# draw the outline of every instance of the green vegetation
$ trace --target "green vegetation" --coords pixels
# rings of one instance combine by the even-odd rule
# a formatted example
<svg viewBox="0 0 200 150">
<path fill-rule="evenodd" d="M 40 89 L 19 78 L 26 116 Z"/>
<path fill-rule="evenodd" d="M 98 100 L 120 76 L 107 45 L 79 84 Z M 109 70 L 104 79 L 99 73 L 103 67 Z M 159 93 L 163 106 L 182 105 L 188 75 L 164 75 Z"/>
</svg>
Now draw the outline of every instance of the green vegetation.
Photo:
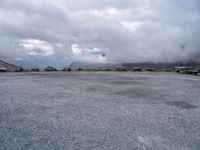
<svg viewBox="0 0 200 150">
<path fill-rule="evenodd" d="M 17 67 L 16 72 L 24 72 L 25 69 L 22 67 Z"/>
<path fill-rule="evenodd" d="M 107 68 L 103 69 L 103 71 L 112 71 L 112 69 L 110 68 Z"/>
<path fill-rule="evenodd" d="M 89 72 L 98 71 L 96 69 L 85 69 L 83 70 Z"/>
<path fill-rule="evenodd" d="M 58 71 L 57 69 L 51 66 L 49 66 L 45 68 L 44 71 L 45 71 L 49 72 Z"/>
<path fill-rule="evenodd" d="M 73 71 L 71 68 L 65 67 L 62 69 L 62 71 L 69 72 Z"/>
<path fill-rule="evenodd" d="M 164 72 L 172 72 L 172 69 L 165 69 Z"/>
<path fill-rule="evenodd" d="M 145 71 L 141 68 L 134 68 L 133 70 L 136 72 L 140 72 Z"/>
<path fill-rule="evenodd" d="M 153 68 L 147 68 L 144 70 L 152 72 L 157 70 Z"/>
<path fill-rule="evenodd" d="M 129 71 L 127 68 L 120 66 L 116 68 L 116 71 L 122 72 L 126 72 Z"/>
<path fill-rule="evenodd" d="M 84 69 L 82 68 L 78 68 L 77 71 L 84 71 Z"/>
<path fill-rule="evenodd" d="M 143 69 L 138 67 L 136 68 L 129 68 L 128 71 L 133 72 L 143 72 L 145 70 Z"/>
<path fill-rule="evenodd" d="M 112 69 L 110 68 L 99 68 L 95 69 L 95 71 L 112 71 Z"/>
<path fill-rule="evenodd" d="M 67 72 L 78 71 L 95 72 L 109 72 L 113 71 L 122 72 L 145 72 L 143 71 L 152 72 L 159 71 L 166 72 L 170 72 L 175 70 L 172 69 L 166 69 L 162 68 L 164 69 L 147 68 L 136 67 L 134 68 L 128 68 L 121 66 L 119 66 L 115 68 L 94 68 L 86 69 L 80 68 L 74 69 L 67 67 L 65 67 L 59 70 L 57 68 L 50 66 L 46 67 L 43 71 L 52 72 L 58 71 Z M 39 68 L 34 68 L 28 69 L 21 67 L 17 67 L 16 73 L 17 72 L 39 72 L 42 70 Z"/>
<path fill-rule="evenodd" d="M 95 69 L 84 69 L 84 71 L 93 72 L 100 72 L 103 71 L 101 72 L 106 71 L 108 72 L 109 71 L 114 71 L 110 68 L 97 68 Z"/>
<path fill-rule="evenodd" d="M 17 67 L 16 72 L 30 72 L 30 69 L 25 68 L 21 67 Z"/>
<path fill-rule="evenodd" d="M 31 72 L 39 72 L 41 70 L 38 68 L 31 68 Z"/>
</svg>

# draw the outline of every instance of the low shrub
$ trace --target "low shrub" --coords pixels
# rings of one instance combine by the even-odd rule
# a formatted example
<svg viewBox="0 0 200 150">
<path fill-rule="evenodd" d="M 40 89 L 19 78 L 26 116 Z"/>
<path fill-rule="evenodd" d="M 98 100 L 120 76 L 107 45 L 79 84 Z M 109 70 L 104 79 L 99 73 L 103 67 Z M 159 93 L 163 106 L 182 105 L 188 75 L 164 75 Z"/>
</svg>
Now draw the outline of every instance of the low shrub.
<svg viewBox="0 0 200 150">
<path fill-rule="evenodd" d="M 146 68 L 148 69 L 144 69 L 147 71 L 157 71 L 153 68 Z"/>
<path fill-rule="evenodd" d="M 164 72 L 172 72 L 172 70 L 170 69 L 165 69 Z"/>
<path fill-rule="evenodd" d="M 31 71 L 34 72 L 39 72 L 41 70 L 38 68 L 31 68 Z"/>
<path fill-rule="evenodd" d="M 65 67 L 61 70 L 64 71 L 68 71 L 68 72 L 72 71 L 72 69 L 67 67 Z"/>
<path fill-rule="evenodd" d="M 85 69 L 84 71 L 90 72 L 97 71 L 99 70 L 95 69 Z"/>
<path fill-rule="evenodd" d="M 106 68 L 102 71 L 112 71 L 112 69 L 110 68 Z"/>
<path fill-rule="evenodd" d="M 128 71 L 135 72 L 143 72 L 144 70 L 144 69 L 137 67 L 139 68 L 129 68 Z"/>
<path fill-rule="evenodd" d="M 140 72 L 145 71 L 141 68 L 134 68 L 133 71 L 138 72 Z"/>
<path fill-rule="evenodd" d="M 53 71 L 57 71 L 57 69 L 53 67 L 49 66 L 45 68 L 44 71 L 48 71 L 49 72 Z"/>
<path fill-rule="evenodd" d="M 128 69 L 124 67 L 118 67 L 117 66 L 116 71 L 120 71 L 124 72 L 128 71 Z"/>
<path fill-rule="evenodd" d="M 78 68 L 77 71 L 84 71 L 84 69 L 82 68 Z"/>
<path fill-rule="evenodd" d="M 30 72 L 30 70 L 22 67 L 17 67 L 16 72 Z"/>
<path fill-rule="evenodd" d="M 112 69 L 110 68 L 99 68 L 95 69 L 95 71 L 112 71 Z"/>
</svg>

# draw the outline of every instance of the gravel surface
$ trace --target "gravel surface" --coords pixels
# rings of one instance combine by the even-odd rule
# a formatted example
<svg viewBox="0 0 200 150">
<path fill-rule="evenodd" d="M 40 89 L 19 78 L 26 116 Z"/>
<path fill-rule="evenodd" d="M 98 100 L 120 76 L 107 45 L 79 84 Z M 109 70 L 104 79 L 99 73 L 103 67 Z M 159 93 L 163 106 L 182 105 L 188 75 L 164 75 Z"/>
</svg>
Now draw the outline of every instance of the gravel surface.
<svg viewBox="0 0 200 150">
<path fill-rule="evenodd" d="M 46 149 L 65 150 L 200 150 L 200 77 L 194 76 L 181 75 L 173 73 L 132 73 L 126 72 L 122 73 L 116 72 L 88 72 L 42 73 L 0 73 L 0 150 L 42 150 Z"/>
</svg>

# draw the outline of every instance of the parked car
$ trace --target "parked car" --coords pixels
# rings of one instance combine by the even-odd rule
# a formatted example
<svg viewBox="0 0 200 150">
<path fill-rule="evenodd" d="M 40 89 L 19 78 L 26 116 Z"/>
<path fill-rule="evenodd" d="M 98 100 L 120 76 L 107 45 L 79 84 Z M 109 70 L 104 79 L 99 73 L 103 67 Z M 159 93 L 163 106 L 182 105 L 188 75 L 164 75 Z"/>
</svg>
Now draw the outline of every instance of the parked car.
<svg viewBox="0 0 200 150">
<path fill-rule="evenodd" d="M 198 75 L 200 72 L 200 68 L 191 67 L 187 67 L 183 66 L 181 67 L 175 67 L 177 73 L 184 74 Z"/>
</svg>

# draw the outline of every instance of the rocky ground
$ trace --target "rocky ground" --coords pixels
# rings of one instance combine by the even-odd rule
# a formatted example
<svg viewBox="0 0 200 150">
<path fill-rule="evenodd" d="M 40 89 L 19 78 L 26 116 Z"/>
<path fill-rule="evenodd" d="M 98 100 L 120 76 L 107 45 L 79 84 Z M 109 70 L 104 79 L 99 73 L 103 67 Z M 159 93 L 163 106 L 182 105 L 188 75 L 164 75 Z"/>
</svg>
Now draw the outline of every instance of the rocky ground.
<svg viewBox="0 0 200 150">
<path fill-rule="evenodd" d="M 196 76 L 181 75 L 173 73 L 153 73 L 105 72 L 94 73 L 96 72 L 44 73 L 0 73 L 0 149 L 5 150 L 16 150 L 39 149 L 37 150 L 52 149 L 83 150 L 142 150 L 200 150 L 200 78 Z"/>
</svg>

